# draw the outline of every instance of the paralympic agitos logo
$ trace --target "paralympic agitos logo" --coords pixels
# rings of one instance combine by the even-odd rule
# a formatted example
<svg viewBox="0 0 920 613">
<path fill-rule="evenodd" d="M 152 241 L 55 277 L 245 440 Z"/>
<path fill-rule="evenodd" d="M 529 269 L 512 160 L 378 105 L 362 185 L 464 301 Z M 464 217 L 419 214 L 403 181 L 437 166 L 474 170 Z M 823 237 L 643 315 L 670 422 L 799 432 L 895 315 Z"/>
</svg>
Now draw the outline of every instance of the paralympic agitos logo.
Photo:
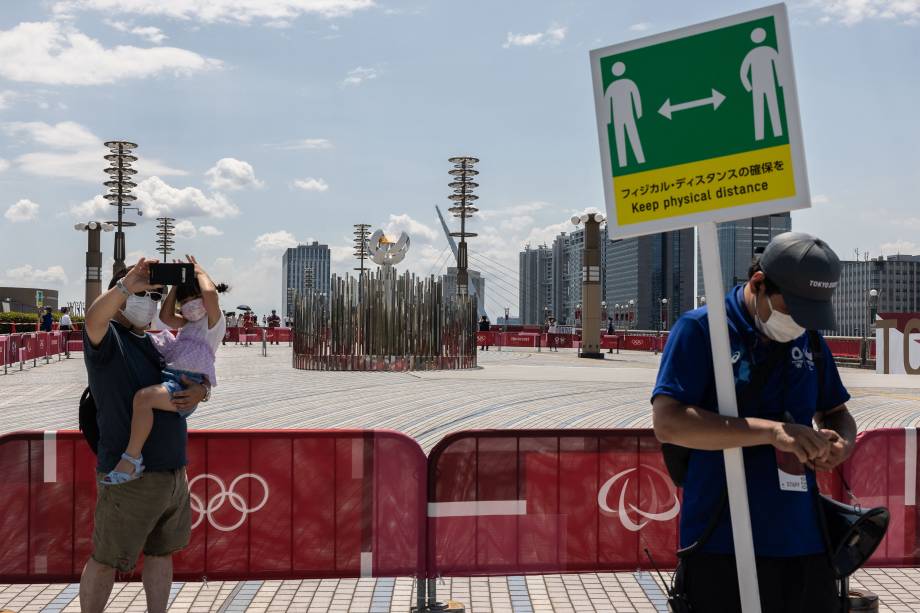
<svg viewBox="0 0 920 613">
<path fill-rule="evenodd" d="M 633 532 L 639 531 L 652 521 L 666 522 L 676 517 L 680 511 L 680 504 L 676 490 L 669 478 L 664 472 L 646 464 L 641 464 L 638 468 L 634 467 L 622 471 L 609 478 L 601 487 L 598 494 L 598 505 L 603 512 L 617 516 L 624 527 Z M 626 502 L 630 483 L 640 484 L 644 481 L 647 487 L 640 487 L 643 494 L 637 501 L 638 505 Z M 609 498 L 612 490 L 619 485 L 618 504 L 615 510 L 609 506 Z M 667 492 L 663 501 L 659 496 L 660 490 Z M 634 479 L 629 476 L 639 470 Z M 640 519 L 635 522 L 630 514 Z"/>
</svg>

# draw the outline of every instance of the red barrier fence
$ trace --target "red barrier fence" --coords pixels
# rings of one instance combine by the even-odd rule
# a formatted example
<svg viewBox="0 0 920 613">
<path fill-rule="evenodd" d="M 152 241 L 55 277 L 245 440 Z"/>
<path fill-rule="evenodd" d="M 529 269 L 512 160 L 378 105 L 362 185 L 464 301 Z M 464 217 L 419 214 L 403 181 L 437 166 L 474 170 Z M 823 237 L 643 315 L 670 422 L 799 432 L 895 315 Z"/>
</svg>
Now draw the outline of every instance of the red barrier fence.
<svg viewBox="0 0 920 613">
<path fill-rule="evenodd" d="M 269 578 L 311 578 L 377 576 L 420 576 L 424 571 L 424 518 L 426 459 L 417 442 L 400 433 L 374 430 L 290 431 L 203 431 L 190 433 L 188 456 L 193 528 L 191 544 L 175 558 L 175 572 L 179 580 Z M 0 438 L 0 473 L 4 480 L 4 506 L 0 519 L 0 582 L 76 582 L 90 550 L 95 498 L 95 459 L 79 432 L 14 433 Z"/>
<path fill-rule="evenodd" d="M 457 432 L 440 441 L 427 460 L 416 442 L 401 433 L 367 430 L 196 431 L 189 434 L 189 473 L 193 527 L 191 544 L 174 559 L 179 580 L 237 580 L 380 576 L 503 575 L 533 573 L 625 571 L 652 568 L 643 550 L 648 547 L 660 568 L 674 568 L 681 496 L 666 474 L 658 443 L 651 430 L 614 430 L 517 430 Z M 0 437 L 0 473 L 4 480 L 4 507 L 0 519 L 0 583 L 75 582 L 91 549 L 96 461 L 78 432 L 15 433 Z M 838 473 L 821 473 L 822 491 L 847 502 L 840 477 L 842 473 L 863 509 L 883 504 L 892 512 L 888 535 L 870 561 L 871 566 L 920 565 L 917 504 L 917 429 L 880 429 L 860 434 L 853 455 Z"/>
<path fill-rule="evenodd" d="M 64 337 L 68 332 L 34 332 L 32 333 L 19 333 L 0 336 L 0 367 L 12 365 L 21 362 L 47 358 L 57 355 L 65 351 Z"/>
<path fill-rule="evenodd" d="M 649 566 L 638 530 L 649 544 L 659 566 L 674 567 L 680 500 L 664 469 L 659 445 L 649 430 L 533 431 L 469 431 L 450 435 L 432 450 L 429 460 L 429 571 L 431 575 L 475 575 L 633 570 Z"/>
</svg>

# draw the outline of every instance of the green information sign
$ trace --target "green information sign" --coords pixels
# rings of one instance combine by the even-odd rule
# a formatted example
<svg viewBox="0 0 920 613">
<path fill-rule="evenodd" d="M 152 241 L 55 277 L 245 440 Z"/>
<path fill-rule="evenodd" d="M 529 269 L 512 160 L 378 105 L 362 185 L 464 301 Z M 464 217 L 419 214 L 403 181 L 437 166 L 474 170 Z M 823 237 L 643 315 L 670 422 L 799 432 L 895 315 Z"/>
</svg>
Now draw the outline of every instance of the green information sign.
<svg viewBox="0 0 920 613">
<path fill-rule="evenodd" d="M 43 290 L 36 290 L 35 297 L 36 305 L 38 308 L 42 308 L 43 306 L 44 293 Z"/>
<path fill-rule="evenodd" d="M 804 208 L 810 206 L 785 5 L 777 5 L 593 51 L 591 60 L 609 228 L 612 237 L 633 236 L 686 227 L 708 221 L 721 221 Z"/>
</svg>

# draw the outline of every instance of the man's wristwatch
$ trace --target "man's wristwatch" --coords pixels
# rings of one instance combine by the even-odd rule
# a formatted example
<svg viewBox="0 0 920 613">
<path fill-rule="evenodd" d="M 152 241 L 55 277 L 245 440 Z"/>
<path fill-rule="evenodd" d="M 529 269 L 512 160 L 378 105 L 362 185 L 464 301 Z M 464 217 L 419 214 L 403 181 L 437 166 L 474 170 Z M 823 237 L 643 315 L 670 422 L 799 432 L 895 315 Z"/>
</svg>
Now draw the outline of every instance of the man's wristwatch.
<svg viewBox="0 0 920 613">
<path fill-rule="evenodd" d="M 129 296 L 133 293 L 123 284 L 123 279 L 119 279 L 114 286 L 125 296 Z"/>
</svg>

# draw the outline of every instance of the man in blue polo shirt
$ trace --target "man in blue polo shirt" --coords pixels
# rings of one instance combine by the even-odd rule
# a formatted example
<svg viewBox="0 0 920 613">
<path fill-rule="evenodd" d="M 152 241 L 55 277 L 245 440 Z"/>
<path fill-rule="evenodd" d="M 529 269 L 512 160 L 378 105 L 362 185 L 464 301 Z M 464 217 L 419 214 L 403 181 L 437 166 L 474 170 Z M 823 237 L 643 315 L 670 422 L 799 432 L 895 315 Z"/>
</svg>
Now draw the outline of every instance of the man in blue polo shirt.
<svg viewBox="0 0 920 613">
<path fill-rule="evenodd" d="M 844 461 L 851 452 L 856 433 L 855 422 L 845 406 L 849 398 L 825 341 L 817 335 L 817 347 L 805 331 L 835 329 L 831 299 L 840 277 L 840 261 L 827 244 L 811 235 L 790 232 L 777 236 L 751 268 L 748 282 L 729 291 L 726 302 L 732 361 L 739 402 L 739 418 L 718 415 L 706 306 L 687 313 L 675 324 L 664 352 L 652 401 L 655 434 L 660 441 L 692 449 L 686 474 L 680 524 L 680 547 L 685 548 L 700 542 L 694 552 L 683 559 L 678 576 L 678 589 L 685 594 L 694 612 L 735 612 L 741 610 L 728 505 L 724 503 L 726 483 L 722 450 L 742 446 L 763 612 L 819 612 L 839 610 L 836 581 L 826 553 L 814 499 L 814 469 L 829 470 Z M 819 385 L 814 350 L 823 352 L 823 382 Z"/>
</svg>

